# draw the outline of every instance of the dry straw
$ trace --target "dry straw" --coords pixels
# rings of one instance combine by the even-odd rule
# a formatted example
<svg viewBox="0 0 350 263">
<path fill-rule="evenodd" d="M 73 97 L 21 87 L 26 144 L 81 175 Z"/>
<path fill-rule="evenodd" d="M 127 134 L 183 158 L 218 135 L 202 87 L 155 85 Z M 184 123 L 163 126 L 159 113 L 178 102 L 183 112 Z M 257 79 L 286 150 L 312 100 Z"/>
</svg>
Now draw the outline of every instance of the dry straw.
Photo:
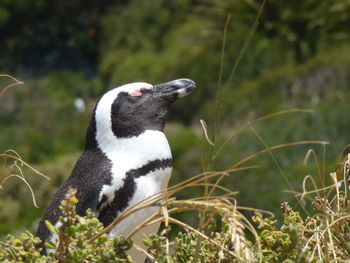
<svg viewBox="0 0 350 263">
<path fill-rule="evenodd" d="M 260 250 L 261 250 L 260 238 L 258 233 L 250 220 L 243 215 L 241 211 L 249 211 L 269 215 L 273 215 L 270 212 L 252 208 L 237 206 L 235 197 L 236 193 L 220 184 L 223 178 L 235 173 L 257 168 L 259 166 L 243 166 L 244 164 L 262 154 L 271 152 L 277 149 L 293 146 L 311 144 L 324 145 L 328 142 L 320 141 L 301 141 L 292 143 L 270 146 L 266 146 L 266 149 L 248 156 L 244 158 L 224 171 L 218 171 L 204 172 L 182 182 L 129 208 L 122 213 L 108 226 L 89 240 L 90 243 L 95 240 L 103 234 L 107 233 L 119 223 L 132 214 L 147 207 L 156 206 L 160 208 L 158 213 L 155 213 L 142 223 L 136 227 L 134 231 L 129 237 L 132 237 L 136 232 L 141 231 L 143 227 L 159 222 L 164 222 L 165 225 L 174 224 L 179 226 L 186 231 L 194 234 L 198 237 L 197 242 L 204 240 L 208 241 L 224 254 L 232 256 L 240 262 L 262 262 Z M 218 215 L 224 221 L 228 223 L 231 240 L 229 246 L 219 243 L 211 237 L 206 234 L 206 228 L 213 215 Z M 198 226 L 196 227 L 189 225 L 174 218 L 175 214 L 182 213 L 188 211 L 193 211 L 197 212 L 198 220 Z M 191 191 L 192 188 L 197 188 L 202 187 L 206 190 L 202 196 L 197 196 L 187 200 L 176 200 L 175 195 L 184 190 Z M 207 125 L 203 122 L 201 122 L 205 137 L 210 146 L 212 144 L 207 135 Z M 254 247 L 247 239 L 247 231 L 253 235 L 255 240 Z M 292 112 L 305 112 L 305 110 L 292 110 L 281 114 Z M 149 254 L 137 245 L 136 248 L 150 256 Z M 274 114 L 269 117 L 279 116 L 279 114 Z M 167 244 L 171 241 L 167 240 Z"/>
<path fill-rule="evenodd" d="M 235 140 L 244 129 L 250 129 L 264 145 L 265 149 L 247 156 L 223 171 L 209 171 L 199 174 L 146 199 L 141 202 L 130 207 L 122 213 L 108 226 L 87 241 L 91 243 L 103 234 L 107 233 L 115 226 L 127 217 L 138 211 L 151 206 L 159 206 L 159 211 L 137 226 L 129 238 L 146 226 L 162 221 L 166 227 L 172 224 L 178 226 L 197 237 L 196 241 L 198 245 L 205 240 L 218 249 L 220 255 L 230 255 L 239 262 L 263 262 L 263 241 L 261 236 L 249 219 L 244 216 L 242 212 L 247 211 L 268 215 L 273 215 L 270 212 L 252 208 L 238 206 L 235 197 L 236 193 L 221 184 L 222 179 L 234 173 L 243 172 L 258 167 L 246 165 L 252 160 L 265 153 L 269 154 L 289 186 L 290 185 L 273 153 L 275 150 L 287 147 L 302 145 L 322 145 L 324 150 L 328 143 L 323 141 L 302 141 L 270 146 L 256 130 L 254 124 L 263 120 L 284 114 L 290 113 L 311 112 L 308 110 L 296 109 L 274 113 L 249 123 L 231 136 L 218 148 L 209 161 L 213 162 L 228 144 Z M 292 193 L 305 210 L 310 216 L 305 220 L 301 219 L 299 234 L 302 248 L 302 252 L 309 251 L 308 259 L 347 259 L 350 254 L 350 238 L 349 234 L 350 224 L 350 216 L 348 212 L 350 208 L 350 202 L 348 197 L 350 174 L 350 154 L 344 161 L 339 164 L 340 169 L 333 173 L 329 174 L 328 180 L 325 175 L 325 153 L 323 155 L 323 165 L 319 160 L 317 153 L 313 150 L 308 150 L 305 159 L 306 164 L 312 157 L 315 161 L 317 176 L 307 175 L 303 180 L 301 193 L 294 191 L 291 186 L 288 192 Z M 22 160 L 21 156 L 13 150 L 6 150 L 0 156 L 3 161 L 3 165 L 0 169 L 0 190 L 10 178 L 17 178 L 26 184 L 30 191 L 35 207 L 36 203 L 33 190 L 23 174 L 22 169 L 25 166 L 46 179 L 50 179 Z M 218 240 L 207 234 L 206 230 L 213 216 L 219 216 L 222 222 L 226 222 L 228 227 L 227 236 L 230 240 Z M 199 224 L 195 227 L 175 218 L 175 214 L 193 211 L 197 213 Z M 204 194 L 185 200 L 177 200 L 175 196 L 180 192 L 191 190 L 199 187 L 204 187 Z M 0 91 L 0 96 L 10 89 L 23 83 L 8 75 L 0 75 L 15 82 L 13 82 Z M 313 215 L 305 209 L 302 203 L 303 199 L 310 200 L 315 213 Z M 203 136 L 212 147 L 214 143 L 209 139 L 207 131 L 207 124 L 202 120 Z M 254 238 L 254 243 L 248 241 L 247 236 L 248 231 Z M 166 239 L 167 254 L 171 253 L 169 246 L 170 240 Z M 152 258 L 150 253 L 135 245 L 135 247 Z M 307 189 L 310 184 L 314 189 Z M 293 210 L 285 205 L 286 210 Z M 331 180 L 331 184 L 327 186 L 327 182 Z M 199 254 L 195 253 L 197 260 Z"/>
<path fill-rule="evenodd" d="M 0 167 L 0 191 L 5 183 L 12 178 L 16 178 L 22 181 L 28 188 L 32 197 L 33 203 L 35 207 L 38 207 L 36 203 L 34 192 L 32 188 L 25 177 L 22 171 L 22 167 L 26 167 L 33 171 L 36 174 L 48 180 L 50 180 L 49 178 L 29 165 L 29 164 L 22 160 L 21 156 L 15 151 L 11 149 L 7 149 L 2 154 L 1 152 L 0 157 L 3 161 L 2 167 Z M 6 74 L 0 74 L 0 78 L 7 78 L 13 81 L 0 91 L 0 97 L 11 88 L 18 86 L 24 83 L 11 76 Z"/>
</svg>

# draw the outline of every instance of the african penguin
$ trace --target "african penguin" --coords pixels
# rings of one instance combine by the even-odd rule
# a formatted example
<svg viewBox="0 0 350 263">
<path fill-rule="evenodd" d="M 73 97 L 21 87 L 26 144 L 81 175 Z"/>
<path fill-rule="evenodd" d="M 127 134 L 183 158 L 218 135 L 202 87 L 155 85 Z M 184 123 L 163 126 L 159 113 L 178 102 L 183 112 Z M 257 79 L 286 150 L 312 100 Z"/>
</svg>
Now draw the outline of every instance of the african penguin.
<svg viewBox="0 0 350 263">
<path fill-rule="evenodd" d="M 166 188 L 172 171 L 172 156 L 168 142 L 163 132 L 165 121 L 169 107 L 176 99 L 189 95 L 196 85 L 191 79 L 180 79 L 156 85 L 140 82 L 123 85 L 105 93 L 96 105 L 86 133 L 86 140 L 84 152 L 78 160 L 70 176 L 58 190 L 46 208 L 43 216 L 40 221 L 36 235 L 44 242 L 57 238 L 48 230 L 45 224 L 45 219 L 57 226 L 60 213 L 59 206 L 69 188 L 73 188 L 77 190 L 76 196 L 79 201 L 77 205 L 77 213 L 81 216 L 85 215 L 87 208 L 92 210 L 104 226 L 108 225 L 125 209 Z M 158 211 L 158 207 L 150 207 L 139 211 L 122 221 L 108 234 L 112 236 L 121 235 L 127 236 L 133 231 L 135 227 L 154 213 Z M 142 244 L 143 233 L 150 234 L 158 231 L 159 225 L 144 229 L 142 233 L 138 233 L 134 239 L 137 244 Z M 132 256 L 136 262 L 144 262 L 145 256 L 134 249 Z"/>
</svg>

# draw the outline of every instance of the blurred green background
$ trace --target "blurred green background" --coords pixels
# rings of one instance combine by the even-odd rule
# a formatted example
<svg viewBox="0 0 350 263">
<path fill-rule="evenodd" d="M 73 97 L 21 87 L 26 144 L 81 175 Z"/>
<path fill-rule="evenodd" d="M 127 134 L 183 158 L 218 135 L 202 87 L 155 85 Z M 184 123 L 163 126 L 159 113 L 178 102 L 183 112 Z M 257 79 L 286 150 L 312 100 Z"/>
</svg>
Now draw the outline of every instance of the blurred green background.
<svg viewBox="0 0 350 263">
<path fill-rule="evenodd" d="M 0 72 L 10 74 L 26 83 L 10 90 L 0 98 L 0 151 L 15 149 L 24 159 L 52 179 L 49 183 L 24 169 L 25 176 L 33 187 L 40 209 L 33 208 L 29 190 L 15 179 L 9 180 L 0 191 L 0 234 L 16 231 L 26 228 L 33 229 L 47 202 L 72 169 L 83 148 L 85 131 L 95 102 L 106 91 L 121 84 L 138 81 L 156 83 L 184 77 L 196 80 L 198 88 L 192 95 L 176 103 L 171 110 L 166 131 L 173 153 L 175 163 L 171 185 L 180 182 L 205 170 L 225 170 L 247 156 L 262 150 L 266 147 L 249 127 L 243 130 L 227 144 L 216 158 L 211 159 L 225 140 L 256 119 L 278 111 L 298 108 L 311 109 L 313 113 L 287 113 L 254 124 L 254 128 L 269 146 L 305 140 L 324 140 L 329 142 L 324 159 L 324 147 L 319 145 L 295 146 L 273 151 L 278 166 L 268 153 L 253 159 L 246 165 L 260 165 L 257 169 L 235 173 L 224 179 L 223 184 L 233 191 L 238 191 L 237 201 L 241 205 L 270 210 L 278 215 L 280 203 L 285 200 L 297 205 L 293 196 L 283 190 L 301 191 L 302 179 L 309 174 L 318 177 L 314 161 L 302 164 L 308 149 L 316 150 L 325 177 L 334 170 L 337 161 L 342 160 L 341 151 L 350 141 L 349 87 L 350 81 L 350 2 L 346 0 L 317 1 L 271 0 L 267 1 L 257 22 L 262 0 L 151 0 L 107 0 L 96 1 L 90 0 L 1 0 L 0 5 Z M 199 119 L 207 121 L 209 137 L 216 143 L 212 148 L 203 138 Z M 187 198 L 201 193 L 199 188 L 198 193 L 184 192 L 178 198 Z M 10 81 L 1 77 L 0 87 L 5 87 Z M 74 104 L 84 101 L 85 109 Z"/>
</svg>

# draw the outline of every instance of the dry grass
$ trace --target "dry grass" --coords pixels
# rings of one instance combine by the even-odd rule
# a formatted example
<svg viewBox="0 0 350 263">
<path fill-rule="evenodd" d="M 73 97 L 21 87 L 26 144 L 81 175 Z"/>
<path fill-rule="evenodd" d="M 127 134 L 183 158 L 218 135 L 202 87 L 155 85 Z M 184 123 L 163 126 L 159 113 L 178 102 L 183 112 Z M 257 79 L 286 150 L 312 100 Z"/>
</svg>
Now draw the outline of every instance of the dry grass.
<svg viewBox="0 0 350 263">
<path fill-rule="evenodd" d="M 196 237 L 196 247 L 195 260 L 197 262 L 200 252 L 201 243 L 205 240 L 215 247 L 222 259 L 227 255 L 231 256 L 238 262 L 280 262 L 272 260 L 266 258 L 266 251 L 271 251 L 280 257 L 284 256 L 298 258 L 298 255 L 283 255 L 284 247 L 278 247 L 277 237 L 283 235 L 290 235 L 291 222 L 297 226 L 297 238 L 290 251 L 294 253 L 305 254 L 306 262 L 316 259 L 325 261 L 338 260 L 347 260 L 350 256 L 350 201 L 348 197 L 350 174 L 350 154 L 344 161 L 339 163 L 337 171 L 326 176 L 324 162 L 319 161 L 317 154 L 314 150 L 309 150 L 305 158 L 305 163 L 314 158 L 317 174 L 316 176 L 307 175 L 302 182 L 302 193 L 293 190 L 273 153 L 277 149 L 301 145 L 321 145 L 325 148 L 328 143 L 323 141 L 302 141 L 277 145 L 269 146 L 254 127 L 255 123 L 283 114 L 292 113 L 311 112 L 307 110 L 295 109 L 276 113 L 266 116 L 248 124 L 227 139 L 210 157 L 209 162 L 214 162 L 227 145 L 237 138 L 238 134 L 245 129 L 250 129 L 264 145 L 265 149 L 245 157 L 228 168 L 224 171 L 210 171 L 201 173 L 139 203 L 129 208 L 122 213 L 108 226 L 88 240 L 90 244 L 109 231 L 125 218 L 142 209 L 151 206 L 159 206 L 159 211 L 151 216 L 136 228 L 129 238 L 144 227 L 159 222 L 163 222 L 166 229 L 171 225 L 176 225 Z M 235 173 L 257 168 L 257 166 L 250 166 L 246 163 L 262 154 L 269 154 L 290 188 L 289 192 L 293 194 L 301 206 L 306 209 L 302 203 L 304 199 L 311 202 L 314 211 L 308 211 L 309 217 L 303 218 L 286 204 L 282 204 L 282 210 L 285 216 L 285 222 L 279 230 L 271 221 L 265 220 L 263 215 L 267 217 L 272 216 L 271 212 L 237 205 L 235 197 L 236 193 L 221 184 L 222 179 Z M 18 178 L 29 188 L 35 207 L 36 203 L 33 190 L 23 174 L 22 168 L 27 167 L 46 179 L 50 179 L 24 162 L 18 153 L 12 150 L 6 150 L 0 156 L 3 161 L 3 165 L 0 169 L 0 190 L 10 178 Z M 224 239 L 217 239 L 208 229 L 214 218 L 219 218 L 220 222 L 225 222 L 226 227 Z M 175 215 L 189 211 L 196 212 L 198 219 L 198 224 L 194 226 L 178 220 Z M 193 197 L 186 200 L 177 200 L 175 196 L 182 191 L 189 191 L 199 187 L 203 188 L 203 195 Z M 14 81 L 0 91 L 0 96 L 10 89 L 23 83 L 7 75 L 0 75 Z M 243 211 L 255 212 L 260 225 L 256 227 L 251 220 L 243 215 Z M 203 137 L 210 147 L 214 146 L 208 135 L 206 122 L 202 121 Z M 170 244 L 171 240 L 166 236 L 165 245 L 169 254 L 171 254 Z M 135 245 L 137 249 L 146 253 L 149 257 L 154 258 L 153 254 Z M 273 249 L 266 241 L 266 237 L 275 242 Z M 249 232 L 253 239 L 247 238 Z M 322 157 L 324 161 L 325 152 Z"/>
<path fill-rule="evenodd" d="M 16 151 L 9 149 L 4 151 L 4 152 L 0 154 L 0 158 L 3 162 L 2 167 L 0 167 L 0 191 L 8 180 L 12 178 L 16 178 L 22 181 L 28 188 L 32 197 L 33 203 L 36 208 L 37 206 L 35 196 L 32 188 L 26 179 L 22 171 L 22 167 L 26 167 L 33 171 L 36 174 L 48 180 L 50 180 L 49 178 L 35 169 L 27 163 L 23 161 L 20 155 Z M 6 74 L 0 74 L 0 78 L 5 78 L 9 79 L 13 82 L 4 87 L 0 92 L 0 97 L 11 88 L 18 86 L 24 83 L 11 76 Z"/>
<path fill-rule="evenodd" d="M 317 222 L 317 226 L 311 228 L 305 228 L 304 231 L 308 232 L 306 246 L 312 247 L 312 255 L 321 259 L 334 259 L 345 260 L 349 258 L 350 254 L 350 236 L 349 232 L 350 228 L 350 217 L 349 213 L 350 205 L 350 201 L 348 195 L 349 190 L 350 168 L 350 154 L 347 155 L 346 160 L 338 164 L 339 170 L 329 174 L 331 184 L 327 185 L 325 176 L 316 155 L 315 151 L 310 151 L 306 158 L 308 159 L 310 155 L 314 156 L 318 173 L 316 178 L 310 175 L 305 177 L 303 183 L 303 193 L 294 193 L 296 197 L 303 199 L 307 199 L 312 203 L 313 209 L 317 212 L 312 217 L 308 218 L 309 224 Z M 309 191 L 306 186 L 306 181 L 310 181 L 313 189 Z"/>
<path fill-rule="evenodd" d="M 108 226 L 89 240 L 90 243 L 95 240 L 103 234 L 108 232 L 115 226 L 124 219 L 137 211 L 150 206 L 159 206 L 159 212 L 154 214 L 136 228 L 129 238 L 144 227 L 160 221 L 164 223 L 166 227 L 170 224 L 174 224 L 179 226 L 186 232 L 190 232 L 197 236 L 198 248 L 200 248 L 199 243 L 203 240 L 207 240 L 219 250 L 226 254 L 230 255 L 239 262 L 263 262 L 263 257 L 261 251 L 261 239 L 257 230 L 251 222 L 251 220 L 242 215 L 242 210 L 251 211 L 259 214 L 272 215 L 270 212 L 252 208 L 238 206 L 235 197 L 236 193 L 220 184 L 223 178 L 229 176 L 233 173 L 257 168 L 257 166 L 243 166 L 249 161 L 264 153 L 268 153 L 273 157 L 273 150 L 287 147 L 310 144 L 324 145 L 328 142 L 320 141 L 302 141 L 292 143 L 270 146 L 266 145 L 266 149 L 248 156 L 233 165 L 225 171 L 215 172 L 205 172 L 191 178 L 176 185 L 129 208 L 121 214 Z M 219 243 L 211 236 L 207 234 L 207 227 L 214 216 L 219 216 L 221 221 L 227 221 L 231 239 L 228 246 L 227 242 Z M 175 214 L 194 210 L 197 214 L 199 223 L 196 227 L 189 225 L 174 218 Z M 191 198 L 187 200 L 177 200 L 174 196 L 182 191 L 191 191 L 191 188 L 197 188 L 202 186 L 204 195 Z M 207 125 L 202 121 L 202 126 L 204 130 L 204 136 L 210 145 L 212 144 L 206 132 Z M 255 241 L 254 246 L 247 238 L 247 231 L 253 236 Z M 138 247 L 136 248 L 151 256 L 148 252 Z M 302 110 L 293 110 L 290 112 L 299 112 Z M 166 243 L 169 244 L 171 241 L 167 239 Z M 219 152 L 223 149 L 219 147 Z M 280 114 L 274 114 L 272 117 Z M 252 127 L 251 124 L 246 127 Z"/>
</svg>

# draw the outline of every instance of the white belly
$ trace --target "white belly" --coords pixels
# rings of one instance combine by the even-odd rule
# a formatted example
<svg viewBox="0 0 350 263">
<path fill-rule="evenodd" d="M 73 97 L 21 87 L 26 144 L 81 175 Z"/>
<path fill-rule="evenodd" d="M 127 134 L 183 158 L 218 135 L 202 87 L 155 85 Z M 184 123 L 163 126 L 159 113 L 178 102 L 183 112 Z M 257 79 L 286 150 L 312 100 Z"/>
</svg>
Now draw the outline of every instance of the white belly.
<svg viewBox="0 0 350 263">
<path fill-rule="evenodd" d="M 160 192 L 166 188 L 171 174 L 172 168 L 168 168 L 164 169 L 158 169 L 136 179 L 135 178 L 136 188 L 135 193 L 133 197 L 129 202 L 129 206 L 136 204 Z M 120 222 L 115 228 L 110 231 L 110 236 L 115 236 L 122 235 L 127 237 L 143 222 L 151 216 L 159 211 L 159 207 L 152 206 L 142 209 L 134 213 L 127 218 Z M 142 247 L 147 250 L 143 244 L 142 240 L 145 238 L 144 235 L 149 235 L 158 231 L 160 223 L 157 223 L 142 229 L 132 237 L 134 241 L 137 245 Z M 138 263 L 139 261 L 143 263 L 146 257 L 144 253 L 140 252 L 133 247 L 128 254 Z"/>
<path fill-rule="evenodd" d="M 170 177 L 172 168 L 168 168 L 164 169 L 160 169 L 153 171 L 146 175 L 135 179 L 136 187 L 135 193 L 127 206 L 132 206 L 138 203 L 143 201 L 147 198 L 152 196 L 160 192 L 166 188 Z M 157 207 L 149 207 L 140 210 L 134 213 L 127 218 L 120 222 L 110 233 L 111 236 L 115 236 L 120 235 L 127 236 L 132 233 L 136 226 L 137 226 L 144 221 L 150 216 L 157 212 L 159 208 Z"/>
<path fill-rule="evenodd" d="M 147 236 L 154 233 L 157 233 L 160 225 L 160 223 L 156 223 L 149 226 L 148 226 L 144 228 L 135 234 L 132 238 L 134 241 L 134 243 L 141 247 L 146 251 L 147 251 L 147 247 L 143 244 L 142 240 L 145 239 L 145 235 Z M 144 263 L 146 259 L 147 256 L 142 252 L 138 250 L 134 247 L 133 247 L 126 253 L 137 263 Z"/>
<path fill-rule="evenodd" d="M 110 203 L 114 198 L 114 193 L 123 186 L 124 181 L 127 172 L 131 169 L 136 169 L 141 167 L 152 161 L 157 160 L 171 159 L 171 151 L 167 140 L 163 132 L 152 130 L 146 130 L 145 132 L 136 137 L 121 139 L 112 138 L 113 136 L 109 139 L 104 136 L 97 139 L 100 147 L 112 163 L 112 181 L 110 185 L 104 185 L 99 197 L 100 202 L 104 194 Z M 128 207 L 138 203 L 149 197 L 154 195 L 166 189 L 171 173 L 172 167 L 162 169 L 157 169 L 135 179 L 136 188 L 133 196 L 128 203 Z M 126 237 L 130 235 L 134 230 L 139 225 L 153 214 L 159 211 L 159 207 L 149 207 L 138 211 L 122 221 L 111 230 L 110 236 L 115 236 L 122 235 Z M 159 223 L 142 229 L 133 237 L 135 243 L 143 247 L 142 239 L 144 239 L 143 234 L 149 235 L 158 231 Z M 144 254 L 139 252 L 133 248 L 129 254 L 135 261 L 143 263 L 146 257 Z"/>
</svg>

